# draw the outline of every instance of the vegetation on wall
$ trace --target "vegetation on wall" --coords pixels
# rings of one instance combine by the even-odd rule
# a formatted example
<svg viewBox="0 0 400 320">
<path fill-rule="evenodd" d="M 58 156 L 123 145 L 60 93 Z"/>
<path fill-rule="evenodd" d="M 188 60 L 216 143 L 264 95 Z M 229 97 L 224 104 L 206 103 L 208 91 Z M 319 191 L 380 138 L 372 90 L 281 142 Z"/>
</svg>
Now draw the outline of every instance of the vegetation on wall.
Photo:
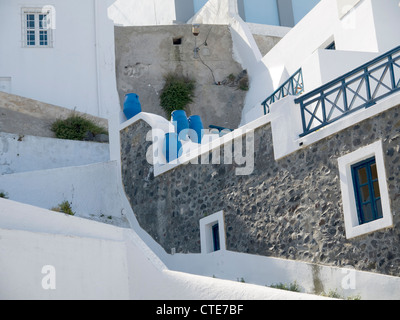
<svg viewBox="0 0 400 320">
<path fill-rule="evenodd" d="M 227 78 L 223 80 L 221 84 L 224 85 L 231 87 L 236 87 L 238 90 L 247 91 L 249 90 L 249 78 L 247 72 L 247 70 L 244 70 L 237 75 L 231 74 L 226 77 Z"/>
<path fill-rule="evenodd" d="M 75 214 L 71 207 L 71 203 L 67 202 L 69 201 L 65 201 L 61 203 L 56 207 L 54 207 L 50 210 L 57 212 L 60 212 L 69 215 L 74 216 Z"/>
<path fill-rule="evenodd" d="M 160 104 L 169 120 L 171 117 L 171 113 L 175 110 L 185 110 L 191 102 L 193 102 L 195 86 L 196 81 L 188 77 L 176 74 L 177 73 L 169 73 L 164 77 L 165 81 L 164 87 L 160 96 Z"/>
<path fill-rule="evenodd" d="M 8 199 L 8 196 L 6 192 L 1 191 L 0 194 L 0 198 L 7 199 Z"/>
<path fill-rule="evenodd" d="M 52 125 L 51 130 L 55 133 L 56 137 L 60 139 L 79 140 L 93 140 L 89 138 L 101 134 L 107 134 L 107 130 L 97 125 L 92 121 L 80 115 L 73 114 L 66 119 L 62 120 L 60 119 L 55 121 Z"/>
</svg>

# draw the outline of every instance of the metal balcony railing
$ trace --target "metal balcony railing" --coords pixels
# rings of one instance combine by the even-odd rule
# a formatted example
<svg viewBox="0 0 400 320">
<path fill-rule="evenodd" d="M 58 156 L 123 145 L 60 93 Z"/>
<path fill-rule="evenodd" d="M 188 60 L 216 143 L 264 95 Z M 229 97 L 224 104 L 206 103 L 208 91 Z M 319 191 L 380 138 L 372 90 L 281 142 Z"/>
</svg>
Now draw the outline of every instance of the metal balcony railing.
<svg viewBox="0 0 400 320">
<path fill-rule="evenodd" d="M 300 137 L 307 135 L 333 122 L 338 120 L 355 111 L 372 106 L 378 101 L 400 90 L 400 46 L 397 47 L 344 75 L 296 99 L 295 103 L 300 104 L 302 118 L 303 132 Z"/>
<path fill-rule="evenodd" d="M 264 115 L 268 114 L 270 111 L 270 106 L 277 101 L 289 95 L 293 95 L 296 96 L 301 94 L 304 90 L 304 85 L 303 80 L 302 69 L 300 69 L 297 71 L 271 95 L 261 103 L 264 108 Z"/>
</svg>

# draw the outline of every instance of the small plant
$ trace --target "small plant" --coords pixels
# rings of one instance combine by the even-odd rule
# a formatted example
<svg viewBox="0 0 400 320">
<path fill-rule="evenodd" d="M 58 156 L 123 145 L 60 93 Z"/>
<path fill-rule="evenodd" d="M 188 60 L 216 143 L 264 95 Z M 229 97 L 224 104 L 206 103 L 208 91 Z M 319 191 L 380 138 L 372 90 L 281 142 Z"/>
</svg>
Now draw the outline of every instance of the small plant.
<svg viewBox="0 0 400 320">
<path fill-rule="evenodd" d="M 71 203 L 67 202 L 69 201 L 64 201 L 56 207 L 52 208 L 51 210 L 56 212 L 60 212 L 69 215 L 74 216 L 75 214 L 72 209 L 71 207 Z"/>
<path fill-rule="evenodd" d="M 246 70 L 244 70 L 236 76 L 232 73 L 227 76 L 225 80 L 222 81 L 222 84 L 231 87 L 235 87 L 240 90 L 244 91 L 248 91 L 249 89 L 249 78 Z"/>
<path fill-rule="evenodd" d="M 169 73 L 164 78 L 165 80 L 165 84 L 160 96 L 160 104 L 169 119 L 171 118 L 171 113 L 175 110 L 186 110 L 187 106 L 193 101 L 195 86 L 195 80 L 190 79 L 190 78 L 173 73 Z"/>
<path fill-rule="evenodd" d="M 246 76 L 240 79 L 238 84 L 238 88 L 243 91 L 248 91 L 249 89 L 249 80 L 247 74 Z"/>
<path fill-rule="evenodd" d="M 296 281 L 294 283 L 290 283 L 289 285 L 282 284 L 284 283 L 274 284 L 270 285 L 271 288 L 279 289 L 284 290 L 296 292 L 300 292 L 300 288 Z"/>
<path fill-rule="evenodd" d="M 323 293 L 320 295 L 327 297 L 336 299 L 349 300 L 361 300 L 361 296 L 360 295 L 352 296 L 348 296 L 347 298 L 338 293 L 337 289 L 333 290 L 329 290 L 329 292 L 327 293 Z"/>
<path fill-rule="evenodd" d="M 64 120 L 59 119 L 55 121 L 52 125 L 51 130 L 55 133 L 56 137 L 60 139 L 77 140 L 84 140 L 87 135 L 89 134 L 94 136 L 98 134 L 108 134 L 105 129 L 97 125 L 92 121 L 79 115 L 73 114 Z"/>
<path fill-rule="evenodd" d="M 8 199 L 8 197 L 7 193 L 3 192 L 0 192 L 0 198 L 7 199 Z"/>
</svg>

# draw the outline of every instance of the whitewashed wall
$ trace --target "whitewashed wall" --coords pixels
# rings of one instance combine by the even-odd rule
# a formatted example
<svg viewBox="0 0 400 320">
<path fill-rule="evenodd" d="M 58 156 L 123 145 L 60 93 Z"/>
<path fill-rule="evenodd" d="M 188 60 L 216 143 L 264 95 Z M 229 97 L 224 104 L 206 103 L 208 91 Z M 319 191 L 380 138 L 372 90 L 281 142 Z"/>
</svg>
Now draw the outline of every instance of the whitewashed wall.
<svg viewBox="0 0 400 320">
<path fill-rule="evenodd" d="M 127 208 L 123 199 L 117 178 L 117 173 L 118 169 L 115 162 L 105 162 L 80 166 L 59 168 L 46 170 L 34 171 L 11 174 L 0 176 L 0 191 L 4 192 L 8 194 L 9 199 L 23 203 L 32 205 L 47 209 L 55 207 L 64 201 L 68 201 L 72 203 L 72 209 L 78 216 L 90 218 L 93 215 L 98 217 L 102 214 L 106 217 L 111 216 L 118 219 L 122 219 L 123 210 Z"/>
<path fill-rule="evenodd" d="M 44 3 L 33 0 L 27 0 L 22 3 L 11 0 L 2 0 L 0 4 L 0 39 L 2 44 L 0 48 L 0 77 L 11 77 L 11 93 L 68 108 L 103 117 L 107 117 L 109 111 L 118 106 L 118 98 L 116 90 L 113 27 L 113 22 L 107 18 L 107 4 L 111 1 L 87 0 L 83 1 L 73 0 L 68 1 L 52 0 L 46 4 L 55 8 L 54 48 L 22 48 L 22 7 L 39 7 Z"/>
<path fill-rule="evenodd" d="M 400 9 L 395 1 L 365 0 L 359 2 L 352 7 L 347 14 L 339 18 L 339 9 L 337 0 L 323 0 L 310 11 L 258 64 L 258 72 L 251 74 L 250 90 L 246 97 L 241 126 L 246 123 L 247 113 L 252 112 L 252 108 L 260 107 L 261 102 L 265 99 L 286 80 L 301 67 L 306 66 L 305 78 L 312 79 L 321 79 L 322 84 L 327 80 L 338 76 L 355 68 L 365 62 L 367 57 L 376 54 L 381 54 L 398 45 L 399 41 L 398 34 L 393 31 L 398 29 L 400 25 Z M 310 61 L 316 51 L 326 48 L 334 40 L 336 45 L 336 51 L 329 53 L 329 60 L 327 55 L 320 56 L 311 68 Z M 333 60 L 340 68 L 334 68 L 332 64 Z M 308 87 L 315 88 L 317 81 Z M 342 51 L 354 51 L 348 54 Z M 329 66 L 324 65 L 326 62 Z"/>
<path fill-rule="evenodd" d="M 72 166 L 78 166 L 101 162 L 106 162 L 110 160 L 109 145 L 104 143 L 87 142 L 67 140 L 30 136 L 21 136 L 13 134 L 4 133 L 0 133 L 0 175 L 57 168 Z"/>
<path fill-rule="evenodd" d="M 302 66 L 304 86 L 305 91 L 309 92 L 341 76 L 359 66 L 377 57 L 380 53 L 368 52 L 347 51 L 341 50 L 330 50 L 318 49 L 307 59 L 304 62 Z"/>
<path fill-rule="evenodd" d="M 197 276 L 169 270 L 132 230 L 114 227 L 13 202 L 8 200 L 0 199 L 0 252 L 0 263 L 2 267 L 0 271 L 0 300 L 21 299 L 41 299 L 45 300 L 66 299 L 82 300 L 93 299 L 116 299 L 189 300 L 194 299 L 198 300 L 285 299 L 313 300 L 323 298 L 305 294 L 301 294 L 236 282 Z"/>
<path fill-rule="evenodd" d="M 110 19 L 112 19 L 116 25 L 123 26 L 160 25 L 171 25 L 176 18 L 175 4 L 175 0 L 148 0 L 144 1 L 138 0 L 117 0 L 109 7 L 108 12 Z"/>
</svg>

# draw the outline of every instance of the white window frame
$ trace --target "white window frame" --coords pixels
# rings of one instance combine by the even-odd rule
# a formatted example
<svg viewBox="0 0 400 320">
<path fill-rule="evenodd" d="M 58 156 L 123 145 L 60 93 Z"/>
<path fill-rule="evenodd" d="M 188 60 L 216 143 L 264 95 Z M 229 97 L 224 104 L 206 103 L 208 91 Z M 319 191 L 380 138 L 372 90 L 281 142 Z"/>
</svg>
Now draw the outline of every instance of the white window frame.
<svg viewBox="0 0 400 320">
<path fill-rule="evenodd" d="M 377 142 L 361 148 L 338 159 L 344 216 L 346 234 L 346 238 L 349 239 L 370 233 L 393 226 L 393 217 L 391 212 L 388 188 L 384 160 L 382 143 L 381 139 Z M 351 167 L 356 164 L 371 157 L 375 157 L 378 176 L 378 181 L 380 190 L 383 218 L 379 219 L 360 225 L 359 222 Z"/>
<path fill-rule="evenodd" d="M 22 25 L 22 47 L 27 48 L 53 48 L 54 40 L 53 42 L 54 36 L 53 24 L 54 22 L 54 13 L 52 7 L 48 6 L 43 7 L 29 8 L 25 7 L 21 9 Z M 34 15 L 34 28 L 29 29 L 27 25 L 27 17 L 28 13 Z M 45 28 L 40 28 L 39 21 L 39 15 L 43 14 L 47 15 L 46 24 Z M 28 31 L 33 31 L 35 36 L 35 45 L 28 45 Z M 47 36 L 47 44 L 43 45 L 40 44 L 40 32 L 46 32 Z"/>
<path fill-rule="evenodd" d="M 225 212 L 221 211 L 210 215 L 200 220 L 200 227 L 201 249 L 201 254 L 207 254 L 215 252 L 221 252 L 226 250 L 225 224 L 224 223 L 224 213 Z M 212 231 L 212 227 L 218 223 L 219 230 L 219 237 L 220 251 L 214 251 L 214 247 Z"/>
</svg>

